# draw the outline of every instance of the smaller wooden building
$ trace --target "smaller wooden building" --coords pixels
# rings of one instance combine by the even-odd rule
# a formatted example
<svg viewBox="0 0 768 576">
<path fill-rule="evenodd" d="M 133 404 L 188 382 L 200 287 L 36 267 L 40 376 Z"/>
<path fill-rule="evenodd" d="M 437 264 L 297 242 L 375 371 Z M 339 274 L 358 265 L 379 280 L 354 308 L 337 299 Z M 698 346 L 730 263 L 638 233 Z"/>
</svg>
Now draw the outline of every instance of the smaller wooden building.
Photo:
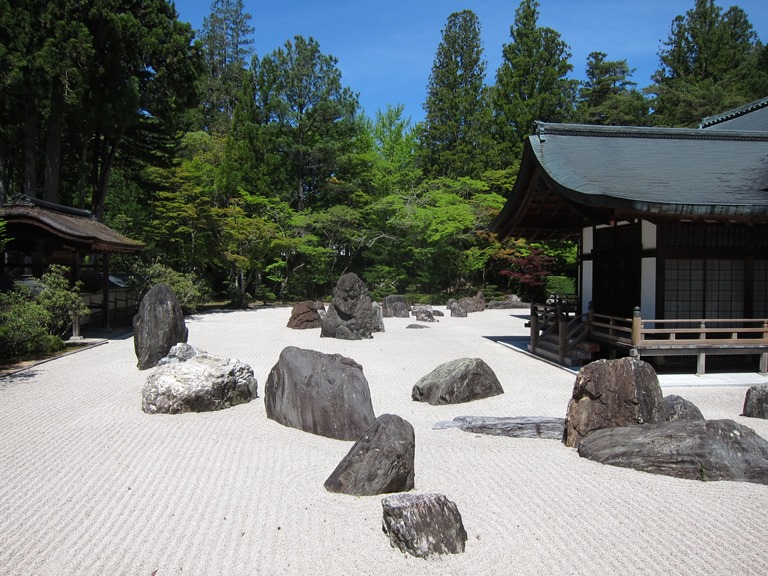
<svg viewBox="0 0 768 576">
<path fill-rule="evenodd" d="M 537 123 L 535 133 L 526 141 L 517 182 L 492 229 L 502 237 L 511 235 L 531 239 L 569 238 L 579 242 L 578 305 L 572 316 L 572 329 L 559 336 L 555 358 L 568 363 L 568 349 L 579 340 L 601 340 L 603 345 L 641 355 L 698 355 L 700 372 L 704 371 L 705 354 L 760 353 L 768 349 L 768 333 L 762 331 L 768 314 L 768 97 L 749 105 L 703 121 L 700 129 L 646 128 Z M 532 336 L 533 350 L 542 340 L 543 332 Z M 762 371 L 768 370 L 768 357 L 763 355 Z M 550 322 L 544 317 L 540 325 L 545 331 Z M 633 317 L 638 325 L 632 333 Z"/>
<path fill-rule="evenodd" d="M 110 279 L 110 256 L 114 254 L 135 254 L 144 249 L 144 244 L 124 236 L 95 219 L 90 212 L 47 202 L 34 198 L 24 198 L 0 207 L 0 218 L 6 222 L 7 245 L 0 261 L 0 278 L 3 286 L 8 287 L 15 281 L 41 276 L 50 264 L 59 264 L 71 267 L 72 281 L 81 280 L 86 281 L 86 291 L 82 296 L 100 318 L 104 328 L 109 325 L 110 314 L 115 315 L 115 309 L 127 308 L 131 306 L 127 292 Z"/>
</svg>

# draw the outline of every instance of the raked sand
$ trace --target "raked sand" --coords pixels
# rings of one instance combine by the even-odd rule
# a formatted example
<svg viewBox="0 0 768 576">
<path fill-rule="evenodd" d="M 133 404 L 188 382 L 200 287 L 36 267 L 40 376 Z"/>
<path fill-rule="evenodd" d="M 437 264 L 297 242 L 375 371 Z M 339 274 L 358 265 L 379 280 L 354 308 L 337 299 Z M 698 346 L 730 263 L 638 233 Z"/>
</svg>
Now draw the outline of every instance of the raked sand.
<svg viewBox="0 0 768 576">
<path fill-rule="evenodd" d="M 446 317 L 422 330 L 406 329 L 410 319 L 385 319 L 386 331 L 362 342 L 320 338 L 318 330 L 288 330 L 289 307 L 250 311 L 210 313 L 187 319 L 190 343 L 217 355 L 234 356 L 252 365 L 259 383 L 260 399 L 220 412 L 176 415 L 146 415 L 141 410 L 141 388 L 150 371 L 137 371 L 132 338 L 117 340 L 40 365 L 0 380 L 0 575 L 260 575 L 495 574 L 684 575 L 767 574 L 768 486 L 744 483 L 687 481 L 596 464 L 556 441 L 502 438 L 465 433 L 457 429 L 433 430 L 433 423 L 460 415 L 524 416 L 564 416 L 575 375 L 491 340 L 485 336 L 526 335 L 524 311 L 487 310 L 464 319 Z M 393 550 L 381 529 L 381 497 L 354 497 L 326 492 L 322 484 L 352 445 L 285 427 L 265 418 L 263 385 L 282 348 L 289 345 L 340 353 L 360 362 L 370 385 L 375 414 L 396 413 L 413 424 L 416 434 L 416 492 L 442 492 L 458 504 L 468 536 L 466 553 L 423 560 Z M 481 357 L 493 368 L 505 389 L 504 395 L 463 405 L 437 407 L 411 401 L 412 384 L 439 364 L 460 357 Z M 695 402 L 707 418 L 732 418 L 768 438 L 768 421 L 740 417 L 746 386 L 665 388 L 664 394 L 677 393 Z"/>
</svg>

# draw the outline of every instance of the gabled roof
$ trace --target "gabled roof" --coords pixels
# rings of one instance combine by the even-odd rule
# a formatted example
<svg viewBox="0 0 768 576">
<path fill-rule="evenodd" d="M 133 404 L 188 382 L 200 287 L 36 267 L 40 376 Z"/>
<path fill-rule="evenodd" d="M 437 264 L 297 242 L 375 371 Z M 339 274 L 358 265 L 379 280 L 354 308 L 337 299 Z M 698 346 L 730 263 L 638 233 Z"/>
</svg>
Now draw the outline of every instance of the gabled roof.
<svg viewBox="0 0 768 576">
<path fill-rule="evenodd" d="M 501 235 L 565 237 L 576 234 L 582 227 L 621 219 L 642 218 L 652 221 L 671 218 L 701 220 L 768 221 L 768 133 L 736 131 L 579 125 L 537 123 L 536 133 L 526 141 L 517 181 L 506 205 L 490 228 Z"/>
<path fill-rule="evenodd" d="M 12 239 L 17 236 L 16 232 L 25 229 L 24 236 L 30 237 L 30 230 L 37 230 L 48 233 L 75 247 L 95 252 L 116 253 L 134 253 L 144 249 L 143 243 L 126 237 L 98 221 L 88 211 L 57 205 L 37 199 L 25 198 L 21 202 L 0 206 L 0 218 L 8 223 L 8 236 Z"/>
<path fill-rule="evenodd" d="M 768 132 L 768 97 L 766 97 L 737 108 L 722 113 L 717 115 L 705 118 L 701 121 L 700 128 L 704 129 L 719 130 L 734 130 L 763 131 Z"/>
</svg>

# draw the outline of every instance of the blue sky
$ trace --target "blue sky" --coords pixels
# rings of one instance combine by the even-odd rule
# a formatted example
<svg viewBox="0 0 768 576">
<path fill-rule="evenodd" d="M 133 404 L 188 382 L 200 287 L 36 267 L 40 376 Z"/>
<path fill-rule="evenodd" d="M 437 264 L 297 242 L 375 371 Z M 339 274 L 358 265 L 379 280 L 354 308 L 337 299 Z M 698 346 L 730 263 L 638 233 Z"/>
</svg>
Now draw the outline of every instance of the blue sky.
<svg viewBox="0 0 768 576">
<path fill-rule="evenodd" d="M 502 45 L 510 41 L 509 32 L 519 0 L 292 0 L 288 2 L 244 0 L 255 31 L 253 48 L 258 55 L 268 54 L 296 35 L 316 38 L 323 53 L 336 56 L 344 85 L 358 93 L 361 106 L 370 117 L 390 104 L 404 104 L 406 115 L 416 122 L 422 119 L 428 81 L 442 30 L 450 13 L 467 9 L 474 11 L 480 20 L 482 40 L 487 67 L 487 83 L 492 84 L 501 59 Z M 659 66 L 658 53 L 662 41 L 667 38 L 673 18 L 694 7 L 694 0 L 540 0 L 539 26 L 553 27 L 571 48 L 572 77 L 582 79 L 588 54 L 593 51 L 604 51 L 611 60 L 627 60 L 630 67 L 636 69 L 633 79 L 641 88 L 650 85 L 650 77 Z M 724 8 L 737 4 L 745 11 L 762 42 L 768 44 L 768 0 L 741 0 L 733 3 L 726 0 L 717 3 Z M 199 30 L 210 9 L 211 0 L 175 0 L 180 18 Z"/>
</svg>

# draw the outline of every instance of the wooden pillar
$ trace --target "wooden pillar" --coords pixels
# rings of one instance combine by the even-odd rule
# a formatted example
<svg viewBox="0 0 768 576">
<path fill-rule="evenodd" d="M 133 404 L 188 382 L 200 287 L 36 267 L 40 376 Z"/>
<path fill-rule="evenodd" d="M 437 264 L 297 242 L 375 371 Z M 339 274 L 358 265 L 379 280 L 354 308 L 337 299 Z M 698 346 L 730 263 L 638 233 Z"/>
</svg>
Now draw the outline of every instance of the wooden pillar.
<svg viewBox="0 0 768 576">
<path fill-rule="evenodd" d="M 109 314 L 110 308 L 109 272 L 109 265 L 110 257 L 109 253 L 103 253 L 102 258 L 102 328 L 109 330 L 110 328 Z"/>
<path fill-rule="evenodd" d="M 531 307 L 530 320 L 530 342 L 531 352 L 535 353 L 538 342 L 539 321 L 538 316 L 538 310 L 536 305 L 532 303 Z"/>
<path fill-rule="evenodd" d="M 638 346 L 641 342 L 642 336 L 642 327 L 641 312 L 640 307 L 636 306 L 633 311 L 632 323 L 631 336 L 631 341 L 634 346 Z"/>
</svg>

